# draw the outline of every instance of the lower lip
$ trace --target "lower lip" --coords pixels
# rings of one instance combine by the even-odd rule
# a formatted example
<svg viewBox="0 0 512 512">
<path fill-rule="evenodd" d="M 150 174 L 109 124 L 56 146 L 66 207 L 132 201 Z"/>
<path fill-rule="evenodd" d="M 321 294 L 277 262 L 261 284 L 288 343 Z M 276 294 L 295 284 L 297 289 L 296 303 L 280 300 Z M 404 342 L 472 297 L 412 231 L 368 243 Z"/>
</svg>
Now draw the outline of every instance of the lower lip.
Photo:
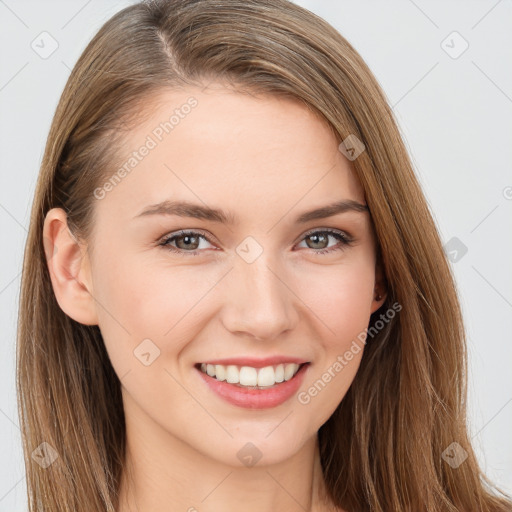
<svg viewBox="0 0 512 512">
<path fill-rule="evenodd" d="M 231 404 L 241 407 L 253 409 L 262 409 L 275 407 L 283 403 L 296 393 L 304 380 L 304 376 L 310 364 L 308 363 L 302 365 L 298 372 L 289 381 L 284 381 L 266 389 L 254 389 L 236 386 L 225 381 L 220 381 L 204 373 L 199 369 L 195 368 L 212 391 Z"/>
</svg>

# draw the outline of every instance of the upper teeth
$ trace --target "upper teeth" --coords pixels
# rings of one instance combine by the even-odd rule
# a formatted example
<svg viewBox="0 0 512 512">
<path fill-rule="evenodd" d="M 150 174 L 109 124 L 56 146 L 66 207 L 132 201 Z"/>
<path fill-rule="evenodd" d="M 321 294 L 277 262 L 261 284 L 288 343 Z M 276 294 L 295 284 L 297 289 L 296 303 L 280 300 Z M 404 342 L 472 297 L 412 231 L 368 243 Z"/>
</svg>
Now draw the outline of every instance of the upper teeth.
<svg viewBox="0 0 512 512">
<path fill-rule="evenodd" d="M 201 371 L 220 381 L 226 381 L 233 384 L 239 384 L 245 386 L 272 386 L 276 383 L 290 380 L 297 372 L 300 365 L 295 363 L 280 364 L 261 368 L 256 368 L 248 366 L 243 366 L 229 365 L 227 366 L 216 364 L 217 365 L 201 363 Z"/>
</svg>

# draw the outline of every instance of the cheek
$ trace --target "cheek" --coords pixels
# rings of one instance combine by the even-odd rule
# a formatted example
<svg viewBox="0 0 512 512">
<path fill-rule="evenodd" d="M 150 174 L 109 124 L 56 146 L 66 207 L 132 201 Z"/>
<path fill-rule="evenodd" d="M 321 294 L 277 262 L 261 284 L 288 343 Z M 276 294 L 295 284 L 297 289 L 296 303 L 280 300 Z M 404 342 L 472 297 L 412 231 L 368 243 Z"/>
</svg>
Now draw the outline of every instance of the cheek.
<svg viewBox="0 0 512 512">
<path fill-rule="evenodd" d="M 110 317 L 103 315 L 105 322 L 117 320 L 125 326 L 128 331 L 140 334 L 147 329 L 146 334 L 161 335 L 171 327 L 176 319 L 182 316 L 189 302 L 199 299 L 205 284 L 203 278 L 201 287 L 200 280 L 191 269 L 157 263 L 147 255 L 133 255 L 116 259 L 107 255 L 96 266 L 96 275 L 95 294 L 110 312 Z"/>
<path fill-rule="evenodd" d="M 347 338 L 356 335 L 367 326 L 371 312 L 374 283 L 374 264 L 372 260 L 362 255 L 339 265 L 319 266 L 311 272 L 311 266 L 308 273 L 304 270 L 301 276 L 296 276 L 296 283 L 301 283 L 297 294 L 320 324 L 321 332 L 325 333 L 323 340 L 325 347 L 331 346 L 342 348 Z"/>
<path fill-rule="evenodd" d="M 317 272 L 315 276 L 309 275 L 308 280 L 302 289 L 301 297 L 314 313 L 311 317 L 316 316 L 319 336 L 315 339 L 315 362 L 303 387 L 303 391 L 297 397 L 299 403 L 312 414 L 312 421 L 322 424 L 329 418 L 345 395 L 357 373 L 364 349 L 364 335 L 370 319 L 374 282 L 374 264 L 370 259 L 366 262 L 362 257 L 357 264 L 340 265 L 336 268 L 322 269 L 322 276 Z"/>
<path fill-rule="evenodd" d="M 172 353 L 178 352 L 186 343 L 188 337 L 194 336 L 194 330 L 200 322 L 201 301 L 219 279 L 198 267 L 165 264 L 165 260 L 156 262 L 154 258 L 138 255 L 117 258 L 107 256 L 99 258 L 95 270 L 95 297 L 97 301 L 100 328 L 108 351 L 122 368 L 134 366 L 133 352 L 145 339 L 150 339 L 160 351 L 160 355 L 165 356 L 171 347 Z"/>
</svg>

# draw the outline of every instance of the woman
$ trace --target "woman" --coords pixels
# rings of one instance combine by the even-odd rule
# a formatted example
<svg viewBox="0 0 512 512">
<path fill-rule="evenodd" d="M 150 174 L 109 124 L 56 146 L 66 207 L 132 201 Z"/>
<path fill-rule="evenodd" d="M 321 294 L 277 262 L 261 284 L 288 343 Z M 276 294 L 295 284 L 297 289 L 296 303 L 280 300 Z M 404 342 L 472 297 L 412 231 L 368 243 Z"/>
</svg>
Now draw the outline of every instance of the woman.
<svg viewBox="0 0 512 512">
<path fill-rule="evenodd" d="M 35 195 L 23 270 L 18 343 L 18 390 L 30 510 L 171 511 L 251 510 L 374 511 L 511 511 L 511 498 L 498 494 L 480 469 L 466 429 L 466 348 L 461 314 L 453 279 L 435 226 L 385 97 L 367 66 L 350 44 L 324 20 L 285 0 L 166 0 L 130 5 L 107 22 L 89 44 L 72 71 L 53 119 Z"/>
</svg>

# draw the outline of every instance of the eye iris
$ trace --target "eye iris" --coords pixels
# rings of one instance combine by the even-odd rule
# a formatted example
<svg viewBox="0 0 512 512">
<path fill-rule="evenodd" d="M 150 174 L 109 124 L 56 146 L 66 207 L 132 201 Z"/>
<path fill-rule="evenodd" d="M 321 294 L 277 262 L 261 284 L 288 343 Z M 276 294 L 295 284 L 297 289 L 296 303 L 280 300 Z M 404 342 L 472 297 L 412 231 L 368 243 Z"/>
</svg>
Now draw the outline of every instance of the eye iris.
<svg viewBox="0 0 512 512">
<path fill-rule="evenodd" d="M 326 241 L 328 244 L 328 235 L 324 234 L 313 234 L 306 237 L 310 240 L 314 239 L 318 240 L 313 242 L 314 244 L 317 243 L 319 238 L 323 238 L 325 243 Z M 310 247 L 313 248 L 317 248 L 315 249 L 322 248 L 326 248 L 324 247 Z"/>
<path fill-rule="evenodd" d="M 176 237 L 176 244 L 178 248 L 191 249 L 196 250 L 199 245 L 199 237 L 197 236 L 193 236 L 189 234 L 185 234 L 180 236 Z M 186 240 L 190 241 L 191 239 L 195 239 L 196 243 L 189 244 L 188 241 L 184 247 L 179 247 L 179 240 Z"/>
</svg>

